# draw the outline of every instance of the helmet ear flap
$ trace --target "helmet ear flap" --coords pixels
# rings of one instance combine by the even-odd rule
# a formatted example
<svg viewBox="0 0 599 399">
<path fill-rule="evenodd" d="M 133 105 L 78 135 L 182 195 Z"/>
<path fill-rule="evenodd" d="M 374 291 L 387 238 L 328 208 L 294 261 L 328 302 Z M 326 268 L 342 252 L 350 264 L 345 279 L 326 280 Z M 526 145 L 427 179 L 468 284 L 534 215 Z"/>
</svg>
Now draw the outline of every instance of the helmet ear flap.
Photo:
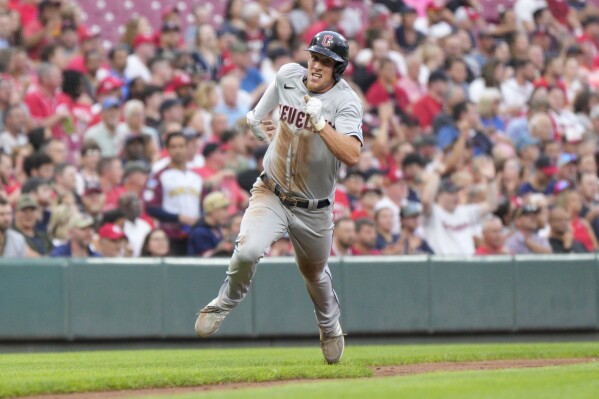
<svg viewBox="0 0 599 399">
<path fill-rule="evenodd" d="M 335 81 L 339 81 L 340 80 L 348 65 L 348 61 L 346 59 L 345 61 L 336 63 L 335 67 L 334 68 L 334 77 Z"/>
</svg>

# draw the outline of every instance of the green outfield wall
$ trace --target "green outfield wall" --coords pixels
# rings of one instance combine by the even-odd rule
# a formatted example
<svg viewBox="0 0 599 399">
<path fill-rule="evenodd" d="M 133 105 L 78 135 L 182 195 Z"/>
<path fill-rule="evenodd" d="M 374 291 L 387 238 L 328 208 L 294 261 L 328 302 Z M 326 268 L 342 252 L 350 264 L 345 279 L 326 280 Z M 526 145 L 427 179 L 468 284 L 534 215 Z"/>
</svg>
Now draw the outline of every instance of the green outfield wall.
<svg viewBox="0 0 599 399">
<path fill-rule="evenodd" d="M 599 260 L 596 255 L 574 255 L 570 256 L 530 256 L 478 258 L 378 257 L 332 258 L 330 264 L 335 287 L 341 303 L 343 327 L 350 334 L 415 334 L 578 330 L 583 331 L 599 331 Z M 225 277 L 227 260 L 168 259 L 159 260 L 137 259 L 70 259 L 2 260 L 0 264 L 0 340 L 60 340 L 158 338 L 173 339 L 194 337 L 193 327 L 197 311 L 215 296 Z M 258 337 L 315 335 L 317 331 L 313 310 L 302 278 L 291 258 L 264 259 L 259 266 L 249 295 L 227 320 L 218 335 L 222 337 Z"/>
</svg>

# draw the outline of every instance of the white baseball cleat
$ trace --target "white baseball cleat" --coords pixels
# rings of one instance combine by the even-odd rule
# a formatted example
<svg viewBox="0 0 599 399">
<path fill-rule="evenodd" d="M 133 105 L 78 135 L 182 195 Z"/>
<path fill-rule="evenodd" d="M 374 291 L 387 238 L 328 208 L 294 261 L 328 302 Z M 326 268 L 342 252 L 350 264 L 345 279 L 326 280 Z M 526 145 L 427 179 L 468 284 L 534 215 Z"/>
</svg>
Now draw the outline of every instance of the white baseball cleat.
<svg viewBox="0 0 599 399">
<path fill-rule="evenodd" d="M 231 311 L 225 311 L 218 307 L 210 304 L 200 310 L 198 317 L 195 324 L 195 329 L 196 333 L 199 337 L 206 338 L 212 335 L 217 331 L 224 320 Z"/>
<path fill-rule="evenodd" d="M 340 325 L 338 321 L 336 327 L 332 331 L 328 332 L 320 331 L 320 339 L 321 347 L 324 357 L 328 364 L 333 364 L 338 363 L 341 358 L 343 354 L 344 348 L 344 336 Z"/>
</svg>

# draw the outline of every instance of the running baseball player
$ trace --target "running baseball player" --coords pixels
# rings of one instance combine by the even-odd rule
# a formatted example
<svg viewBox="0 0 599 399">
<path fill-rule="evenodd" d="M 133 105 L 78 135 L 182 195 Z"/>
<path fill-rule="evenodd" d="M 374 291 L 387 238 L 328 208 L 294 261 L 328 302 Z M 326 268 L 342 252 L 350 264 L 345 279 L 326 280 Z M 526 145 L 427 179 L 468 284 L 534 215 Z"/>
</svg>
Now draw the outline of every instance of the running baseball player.
<svg viewBox="0 0 599 399">
<path fill-rule="evenodd" d="M 331 31 L 323 31 L 314 36 L 308 49 L 310 56 L 307 69 L 295 63 L 285 64 L 277 74 L 276 80 L 268 88 L 254 110 L 248 112 L 247 121 L 254 134 L 263 141 L 270 141 L 269 134 L 276 129 L 264 159 L 264 172 L 252 187 L 249 206 L 243 217 L 234 253 L 230 261 L 226 279 L 216 298 L 200 311 L 194 328 L 199 337 L 208 337 L 215 333 L 225 318 L 243 299 L 247 293 L 258 262 L 272 243 L 288 232 L 294 248 L 296 261 L 313 303 L 320 334 L 321 349 L 328 364 L 338 363 L 344 351 L 344 336 L 339 322 L 340 308 L 327 262 L 331 248 L 333 227 L 333 203 L 337 173 L 341 162 L 351 167 L 357 163 L 363 141 L 361 128 L 362 106 L 356 94 L 342 78 L 348 63 L 348 43 L 342 35 Z M 275 128 L 271 121 L 263 120 L 275 108 L 279 113 L 279 125 Z"/>
</svg>

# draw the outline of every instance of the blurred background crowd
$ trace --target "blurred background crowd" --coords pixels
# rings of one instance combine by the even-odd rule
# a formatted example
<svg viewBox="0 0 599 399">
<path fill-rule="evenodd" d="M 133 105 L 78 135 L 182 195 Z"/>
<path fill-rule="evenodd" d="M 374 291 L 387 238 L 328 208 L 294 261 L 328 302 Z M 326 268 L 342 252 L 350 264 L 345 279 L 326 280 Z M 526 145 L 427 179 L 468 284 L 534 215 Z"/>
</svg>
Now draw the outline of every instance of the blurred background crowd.
<svg viewBox="0 0 599 399">
<path fill-rule="evenodd" d="M 81 0 L 0 0 L 0 248 L 3 257 L 88 256 L 231 256 L 253 183 L 261 172 L 266 147 L 246 127 L 245 118 L 285 62 L 307 63 L 306 45 L 319 30 L 334 30 L 346 35 L 350 44 L 350 64 L 344 76 L 363 100 L 365 141 L 357 168 L 340 167 L 334 206 L 335 224 L 332 256 L 424 254 L 454 255 L 589 252 L 599 249 L 599 190 L 597 173 L 599 122 L 599 10 L 591 0 L 392 0 L 370 1 L 335 0 L 127 1 L 118 4 Z M 266 256 L 288 256 L 294 254 L 288 236 L 272 244 Z"/>
</svg>

